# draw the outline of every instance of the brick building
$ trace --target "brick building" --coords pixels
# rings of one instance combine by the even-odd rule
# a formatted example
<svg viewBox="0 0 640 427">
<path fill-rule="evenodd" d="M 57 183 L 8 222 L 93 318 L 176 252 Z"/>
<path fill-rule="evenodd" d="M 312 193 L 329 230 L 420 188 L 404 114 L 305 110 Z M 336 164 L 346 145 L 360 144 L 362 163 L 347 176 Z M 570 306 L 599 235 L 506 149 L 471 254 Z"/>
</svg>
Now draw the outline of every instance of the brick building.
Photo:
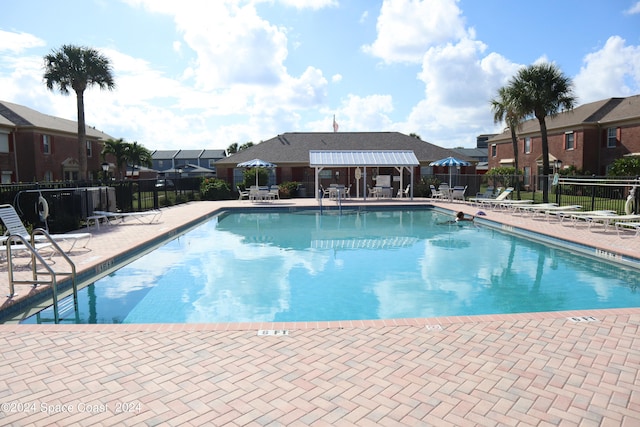
<svg viewBox="0 0 640 427">
<path fill-rule="evenodd" d="M 589 174 L 604 175 L 615 160 L 627 155 L 640 155 L 640 95 L 623 98 L 610 98 L 582 105 L 570 111 L 546 118 L 549 152 L 549 163 L 552 170 L 542 171 L 542 152 L 540 128 L 537 119 L 527 120 L 518 129 L 518 157 L 519 167 L 523 172 L 525 186 L 531 185 L 533 177 L 553 173 L 553 168 L 567 168 L 573 166 L 577 169 Z M 514 166 L 514 155 L 510 132 L 507 128 L 503 133 L 488 139 L 489 169 L 504 166 Z"/>
<path fill-rule="evenodd" d="M 77 180 L 79 173 L 77 138 L 77 122 L 43 114 L 27 107 L 0 100 L 0 177 L 3 184 L 19 182 Z M 102 159 L 100 154 L 102 150 L 102 142 L 112 137 L 87 125 L 87 164 L 90 177 L 96 177 L 101 170 Z"/>
</svg>

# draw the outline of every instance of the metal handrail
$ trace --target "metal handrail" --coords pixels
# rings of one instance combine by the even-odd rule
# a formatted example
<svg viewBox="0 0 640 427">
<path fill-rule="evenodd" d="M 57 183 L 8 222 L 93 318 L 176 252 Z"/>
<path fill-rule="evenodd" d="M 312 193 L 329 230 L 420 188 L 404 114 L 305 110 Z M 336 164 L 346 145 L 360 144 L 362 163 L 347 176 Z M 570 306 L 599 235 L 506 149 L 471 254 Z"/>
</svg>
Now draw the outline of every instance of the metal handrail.
<svg viewBox="0 0 640 427">
<path fill-rule="evenodd" d="M 32 231 L 30 238 L 30 242 L 26 240 L 24 236 L 13 234 L 7 236 L 6 245 L 6 252 L 8 268 L 9 288 L 9 296 L 12 297 L 15 293 L 15 284 L 22 285 L 27 284 L 36 286 L 40 284 L 50 284 L 52 291 L 53 300 L 54 318 L 55 324 L 59 323 L 58 302 L 57 275 L 67 275 L 71 276 L 73 292 L 74 308 L 77 312 L 78 308 L 77 293 L 76 270 L 75 265 L 68 256 L 44 229 L 39 228 Z M 15 280 L 14 275 L 12 257 L 12 251 L 13 243 L 17 243 L 21 245 L 20 250 L 29 250 L 31 257 L 32 280 Z M 55 272 L 52 268 L 45 260 L 36 248 L 36 236 L 40 235 L 45 236 L 46 243 L 66 261 L 71 268 L 71 272 Z M 51 280 L 44 280 L 38 277 L 39 274 L 48 274 Z M 38 271 L 38 264 L 45 268 L 46 272 Z"/>
</svg>

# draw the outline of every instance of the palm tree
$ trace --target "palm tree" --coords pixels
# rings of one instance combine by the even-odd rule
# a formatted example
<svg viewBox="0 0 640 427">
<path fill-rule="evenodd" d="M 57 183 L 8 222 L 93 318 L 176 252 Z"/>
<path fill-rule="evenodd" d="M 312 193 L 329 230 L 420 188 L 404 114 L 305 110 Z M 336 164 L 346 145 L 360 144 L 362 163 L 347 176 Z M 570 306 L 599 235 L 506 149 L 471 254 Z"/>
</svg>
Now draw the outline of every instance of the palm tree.
<svg viewBox="0 0 640 427">
<path fill-rule="evenodd" d="M 132 175 L 136 166 L 141 166 L 152 167 L 152 155 L 150 151 L 143 146 L 134 141 L 133 143 L 126 143 L 126 156 L 127 162 L 131 165 L 132 169 Z"/>
<path fill-rule="evenodd" d="M 510 92 L 508 87 L 503 87 L 498 90 L 498 95 L 490 101 L 492 110 L 494 114 L 494 123 L 501 123 L 503 120 L 510 129 L 514 155 L 514 163 L 516 174 L 516 180 L 519 173 L 519 156 L 516 130 L 524 116 L 517 112 Z M 517 182 L 516 189 L 516 198 L 520 200 L 520 186 Z"/>
<path fill-rule="evenodd" d="M 91 86 L 96 85 L 101 89 L 107 89 L 112 90 L 115 86 L 111 65 L 109 59 L 101 54 L 95 49 L 70 45 L 64 45 L 58 50 L 54 50 L 44 57 L 45 67 L 44 80 L 48 89 L 53 90 L 56 86 L 62 94 L 69 94 L 69 88 L 76 92 L 77 100 L 78 146 L 78 157 L 80 168 L 80 179 L 87 180 L 87 158 L 84 104 L 84 91 Z"/>
<path fill-rule="evenodd" d="M 122 180 L 122 165 L 126 164 L 127 156 L 127 149 L 128 145 L 122 138 L 116 139 L 118 140 L 110 139 L 104 141 L 103 148 L 101 154 L 104 161 L 106 155 L 111 155 L 115 158 L 116 166 L 116 176 Z"/>
<path fill-rule="evenodd" d="M 539 121 L 542 145 L 543 175 L 547 174 L 550 169 L 549 164 L 549 152 L 546 120 L 546 116 L 553 116 L 562 111 L 573 109 L 577 99 L 573 94 L 573 83 L 571 79 L 563 74 L 559 68 L 553 64 L 543 63 L 529 66 L 521 69 L 515 77 L 510 81 L 509 90 L 516 110 L 524 115 L 533 114 Z M 548 203 L 549 180 L 543 179 L 543 201 Z"/>
</svg>

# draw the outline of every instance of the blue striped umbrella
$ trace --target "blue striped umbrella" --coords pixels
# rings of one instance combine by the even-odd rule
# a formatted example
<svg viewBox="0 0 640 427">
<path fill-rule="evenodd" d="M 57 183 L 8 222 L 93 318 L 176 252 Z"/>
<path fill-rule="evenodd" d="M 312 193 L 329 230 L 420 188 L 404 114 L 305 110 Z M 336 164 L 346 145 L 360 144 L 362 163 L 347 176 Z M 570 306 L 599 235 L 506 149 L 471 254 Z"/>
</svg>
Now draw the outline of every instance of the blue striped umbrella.
<svg viewBox="0 0 640 427">
<path fill-rule="evenodd" d="M 259 159 L 254 159 L 248 161 L 242 162 L 237 164 L 237 167 L 242 168 L 257 168 L 261 167 L 266 168 L 274 168 L 278 166 L 270 162 Z M 258 185 L 258 174 L 256 171 L 256 188 Z"/>
<path fill-rule="evenodd" d="M 436 166 L 440 167 L 445 166 L 449 167 L 449 185 L 451 188 L 451 173 L 452 167 L 468 166 L 471 164 L 469 162 L 462 160 L 449 156 L 449 157 L 435 161 L 430 163 L 430 166 Z"/>
</svg>

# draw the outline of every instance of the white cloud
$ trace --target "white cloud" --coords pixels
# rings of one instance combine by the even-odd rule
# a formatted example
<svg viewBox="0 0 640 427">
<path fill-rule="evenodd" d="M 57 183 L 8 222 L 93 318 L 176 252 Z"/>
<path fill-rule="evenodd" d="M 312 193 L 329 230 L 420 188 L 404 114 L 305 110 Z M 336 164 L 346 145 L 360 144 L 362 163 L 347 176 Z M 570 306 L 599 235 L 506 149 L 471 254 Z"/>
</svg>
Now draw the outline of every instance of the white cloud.
<svg viewBox="0 0 640 427">
<path fill-rule="evenodd" d="M 616 96 L 627 96 L 635 94 L 640 90 L 640 46 L 627 46 L 624 39 L 618 36 L 613 36 L 608 39 L 603 48 L 598 51 L 586 55 L 579 73 L 574 79 L 576 95 L 580 104 Z"/>
<path fill-rule="evenodd" d="M 458 44 L 451 44 L 430 48 L 423 58 L 422 70 L 417 77 L 425 83 L 425 98 L 416 105 L 402 127 L 408 131 L 414 131 L 433 143 L 447 147 L 462 146 L 472 146 L 477 135 L 486 131 L 487 124 L 492 123 L 489 102 L 499 87 L 503 86 L 520 66 L 493 52 L 483 57 L 486 46 L 481 42 L 463 38 Z"/>
<path fill-rule="evenodd" d="M 629 8 L 629 9 L 624 13 L 632 15 L 633 14 L 640 14 L 640 1 L 638 1 Z"/>
<path fill-rule="evenodd" d="M 22 32 L 18 33 L 5 31 L 0 29 L 0 52 L 7 51 L 14 53 L 20 53 L 31 48 L 45 46 L 46 44 L 44 41 L 34 35 Z"/>
<path fill-rule="evenodd" d="M 327 7 L 338 7 L 338 0 L 279 0 L 279 2 L 287 6 L 293 7 L 297 9 L 307 9 L 318 10 Z"/>
<path fill-rule="evenodd" d="M 363 46 L 364 51 L 382 59 L 387 63 L 398 62 L 412 62 L 419 63 L 426 49 L 453 40 L 457 40 L 467 36 L 460 10 L 454 0 L 384 0 L 377 23 L 377 39 L 370 45 Z"/>
</svg>

